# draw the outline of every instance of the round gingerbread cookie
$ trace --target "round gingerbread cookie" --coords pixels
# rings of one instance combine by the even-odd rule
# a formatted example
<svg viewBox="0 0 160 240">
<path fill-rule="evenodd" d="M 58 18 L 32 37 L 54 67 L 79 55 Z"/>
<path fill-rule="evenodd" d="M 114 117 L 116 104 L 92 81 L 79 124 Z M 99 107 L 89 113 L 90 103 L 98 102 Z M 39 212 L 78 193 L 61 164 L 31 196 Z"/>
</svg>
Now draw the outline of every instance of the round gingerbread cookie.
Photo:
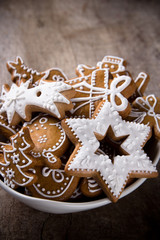
<svg viewBox="0 0 160 240">
<path fill-rule="evenodd" d="M 33 197 L 37 197 L 47 199 L 53 200 L 64 201 L 68 200 L 76 189 L 79 181 L 78 177 L 71 176 L 64 172 L 64 165 L 62 165 L 61 169 L 51 169 L 48 167 L 38 167 L 34 168 L 33 172 L 38 178 L 37 182 L 28 188 L 29 191 Z"/>
<path fill-rule="evenodd" d="M 68 148 L 70 143 L 67 136 L 66 135 L 65 131 L 63 129 L 59 120 L 53 117 L 46 114 L 42 115 L 42 114 L 33 119 L 32 121 L 24 123 L 24 126 L 26 126 L 29 128 L 30 134 L 35 146 L 32 150 L 31 152 L 33 156 L 37 158 L 37 161 L 40 161 L 40 165 L 42 164 L 41 163 L 42 156 L 45 162 L 41 165 L 46 164 L 51 168 L 60 168 L 61 164 L 61 162 L 60 157 L 65 153 Z"/>
</svg>

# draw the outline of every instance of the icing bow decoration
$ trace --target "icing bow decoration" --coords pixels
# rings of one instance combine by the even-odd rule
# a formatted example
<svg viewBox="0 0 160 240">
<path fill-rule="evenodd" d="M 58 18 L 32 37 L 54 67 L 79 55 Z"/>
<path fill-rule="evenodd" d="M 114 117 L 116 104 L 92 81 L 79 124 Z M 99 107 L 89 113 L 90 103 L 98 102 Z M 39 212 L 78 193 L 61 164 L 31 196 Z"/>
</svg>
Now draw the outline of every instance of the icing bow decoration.
<svg viewBox="0 0 160 240">
<path fill-rule="evenodd" d="M 87 81 L 88 77 L 85 77 L 85 80 L 73 85 L 73 87 L 77 92 L 82 93 L 83 93 L 90 96 L 82 97 L 78 97 L 72 98 L 72 103 L 84 102 L 77 107 L 70 111 L 73 113 L 79 108 L 90 103 L 90 102 L 94 102 L 100 100 L 109 98 L 109 100 L 116 111 L 121 112 L 125 110 L 129 105 L 126 94 L 127 94 L 126 88 L 127 88 L 131 85 L 132 81 L 132 79 L 128 76 L 124 76 L 126 75 L 115 77 L 109 84 L 108 71 L 108 70 L 102 70 L 103 72 L 104 71 L 104 87 L 97 87 L 93 86 L 93 82 L 91 79 L 91 84 L 87 83 Z M 94 79 L 96 74 L 96 72 L 101 71 L 101 70 L 95 70 L 92 74 L 91 78 Z M 90 89 L 88 90 L 83 90 L 84 87 Z M 123 94 L 125 90 L 125 97 Z"/>
<path fill-rule="evenodd" d="M 138 97 L 133 104 L 133 105 L 135 108 L 136 109 L 132 109 L 132 111 L 130 115 L 131 117 L 135 117 L 136 118 L 135 121 L 136 122 L 147 124 L 154 128 L 155 135 L 159 138 L 160 138 L 160 103 L 159 99 L 155 97 L 156 96 L 152 94 L 145 97 Z"/>
</svg>

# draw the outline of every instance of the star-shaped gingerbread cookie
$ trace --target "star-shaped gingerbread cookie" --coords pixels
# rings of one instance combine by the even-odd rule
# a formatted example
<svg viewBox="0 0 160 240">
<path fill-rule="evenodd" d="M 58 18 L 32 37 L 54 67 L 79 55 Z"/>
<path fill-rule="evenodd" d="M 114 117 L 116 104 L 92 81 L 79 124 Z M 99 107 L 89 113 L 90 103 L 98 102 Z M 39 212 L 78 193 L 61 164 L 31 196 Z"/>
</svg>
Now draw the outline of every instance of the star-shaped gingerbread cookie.
<svg viewBox="0 0 160 240">
<path fill-rule="evenodd" d="M 112 107 L 110 102 L 106 101 L 103 101 L 98 107 L 92 119 L 85 119 L 75 118 L 62 120 L 62 125 L 71 141 L 75 144 L 75 149 L 68 161 L 65 168 L 66 172 L 72 175 L 82 177 L 93 177 L 99 184 L 110 199 L 114 202 L 118 200 L 129 178 L 133 178 L 146 177 L 144 178 L 156 177 L 158 173 L 156 169 L 149 158 L 144 152 L 142 148 L 151 135 L 151 130 L 149 126 L 132 122 L 128 122 L 122 119 L 118 112 Z M 96 152 L 100 145 L 99 141 L 103 140 L 107 134 L 110 137 L 115 141 L 123 140 L 120 146 L 121 154 L 115 156 L 112 161 L 108 155 L 98 154 Z"/>
</svg>

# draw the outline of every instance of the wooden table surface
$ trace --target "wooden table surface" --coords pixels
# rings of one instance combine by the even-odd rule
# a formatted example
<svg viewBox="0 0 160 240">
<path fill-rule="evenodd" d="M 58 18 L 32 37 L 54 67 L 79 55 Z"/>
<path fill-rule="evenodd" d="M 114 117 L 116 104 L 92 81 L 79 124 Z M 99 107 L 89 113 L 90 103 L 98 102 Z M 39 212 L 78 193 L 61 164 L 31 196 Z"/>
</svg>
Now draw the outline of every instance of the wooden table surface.
<svg viewBox="0 0 160 240">
<path fill-rule="evenodd" d="M 11 83 L 10 76 L 6 68 L 6 60 L 14 60 L 17 55 L 21 56 L 29 67 L 42 71 L 52 67 L 58 67 L 62 69 L 69 78 L 75 76 L 75 69 L 78 63 L 88 64 L 93 66 L 106 55 L 113 55 L 122 57 L 128 61 L 128 70 L 136 77 L 140 71 L 144 71 L 150 74 L 151 80 L 148 86 L 146 93 L 153 93 L 160 97 L 160 66 L 160 1 L 151 1 L 89 0 L 73 1 L 75 0 L 22 1 L 6 0 L 0 2 L 0 74 L 1 84 L 6 83 Z M 120 200 L 116 204 L 112 204 L 90 211 L 65 215 L 57 215 L 40 212 L 30 208 L 11 197 L 4 190 L 0 189 L 0 240 L 14 240 L 32 239 L 36 240 L 45 239 L 93 239 L 137 239 L 159 239 L 160 219 L 160 177 L 148 180 L 134 192 Z M 158 168 L 160 171 L 160 164 Z"/>
</svg>

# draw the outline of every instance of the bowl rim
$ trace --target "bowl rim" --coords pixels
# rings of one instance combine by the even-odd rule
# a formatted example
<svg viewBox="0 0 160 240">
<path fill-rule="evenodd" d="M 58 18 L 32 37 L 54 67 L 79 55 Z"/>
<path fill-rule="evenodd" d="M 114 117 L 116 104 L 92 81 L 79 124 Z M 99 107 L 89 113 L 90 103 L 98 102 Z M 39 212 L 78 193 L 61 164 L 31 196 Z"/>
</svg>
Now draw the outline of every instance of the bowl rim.
<svg viewBox="0 0 160 240">
<path fill-rule="evenodd" d="M 73 210 L 70 211 L 69 210 L 66 212 L 70 212 L 80 211 L 87 210 L 99 207 L 108 204 L 112 203 L 107 197 L 105 198 L 100 199 L 96 200 L 92 200 L 87 202 L 65 202 L 52 200 L 39 198 L 34 197 L 26 195 L 15 190 L 9 187 L 1 180 L 0 181 L 0 187 L 1 187 L 7 192 L 13 196 L 26 204 L 30 206 L 39 210 L 38 205 L 37 207 L 35 206 L 33 207 L 33 203 L 41 204 L 43 203 L 51 205 L 54 205 L 58 207 L 64 207 L 62 208 L 68 207 Z M 137 189 L 137 188 L 145 182 L 146 178 L 141 178 L 137 180 L 129 186 L 125 188 L 120 197 L 120 199 Z M 155 167 L 160 159 L 160 142 L 158 142 L 157 145 L 157 151 L 155 157 L 153 161 L 153 164 Z M 44 210 L 45 212 L 49 212 L 48 210 Z M 60 212 L 55 212 L 58 213 Z"/>
</svg>

